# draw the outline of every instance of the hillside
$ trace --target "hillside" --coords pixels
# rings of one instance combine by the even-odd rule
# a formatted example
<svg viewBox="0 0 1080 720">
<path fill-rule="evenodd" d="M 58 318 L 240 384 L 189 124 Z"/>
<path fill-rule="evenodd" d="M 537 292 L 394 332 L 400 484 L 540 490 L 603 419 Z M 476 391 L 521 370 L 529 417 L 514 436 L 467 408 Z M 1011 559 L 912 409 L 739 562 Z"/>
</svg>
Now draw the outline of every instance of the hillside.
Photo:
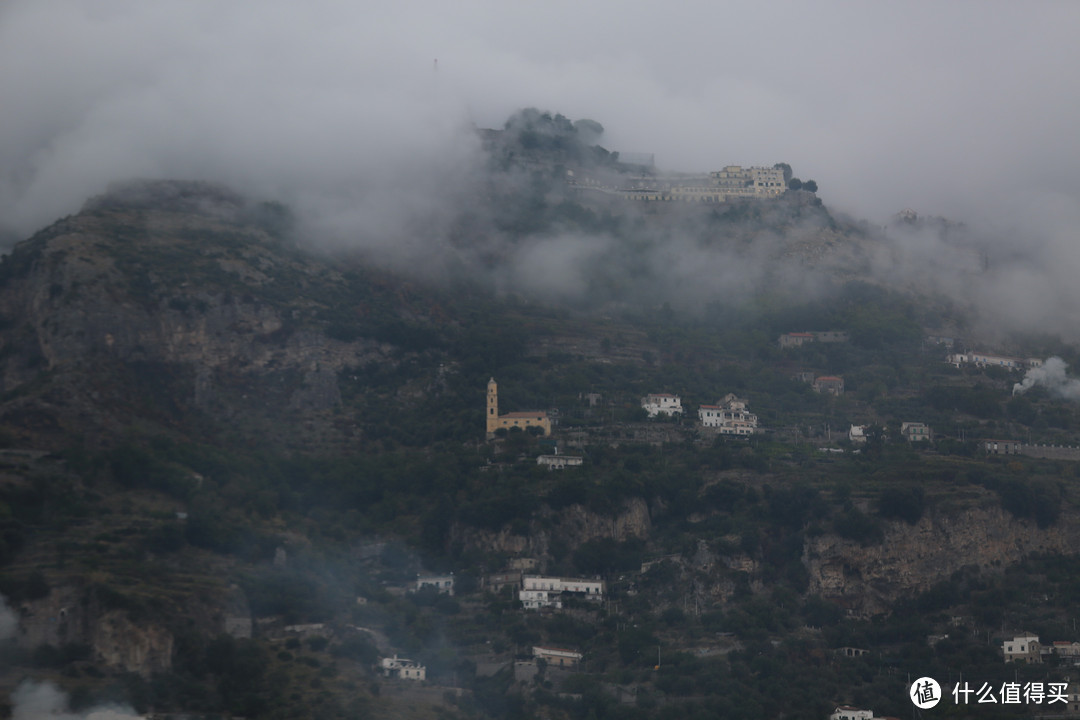
<svg viewBox="0 0 1080 720">
<path fill-rule="evenodd" d="M 26 676 L 58 682 L 79 709 L 118 699 L 138 709 L 267 717 L 665 717 L 671 714 L 823 718 L 837 702 L 871 705 L 880 714 L 907 713 L 905 674 L 972 672 L 989 681 L 1006 671 L 990 640 L 1026 630 L 1071 641 L 1072 586 L 1080 576 L 1075 463 L 983 454 L 978 437 L 1074 445 L 1080 425 L 1075 407 L 1040 390 L 1012 397 L 1016 375 L 996 368 L 953 368 L 925 337 L 970 321 L 948 301 L 857 280 L 880 240 L 802 194 L 721 208 L 617 206 L 556 181 L 555 166 L 585 157 L 572 147 L 558 163 L 530 155 L 531 184 L 513 189 L 514 161 L 495 165 L 490 197 L 450 235 L 469 269 L 453 284 L 386 269 L 365 253 L 311 248 L 286 208 L 195 182 L 140 183 L 116 189 L 18 245 L 0 264 L 0 523 L 0 589 L 19 618 L 0 676 L 7 689 Z M 604 579 L 604 603 L 568 598 L 561 612 L 523 610 L 510 577 L 524 567 L 543 575 Z M 484 438 L 484 392 L 489 377 L 498 378 L 500 412 L 539 409 L 557 421 L 551 437 L 512 431 Z M 732 393 L 746 400 L 761 426 L 750 438 L 730 438 L 699 426 L 696 411 Z M 425 684 L 377 676 L 376 661 L 408 656 L 426 667 Z M 586 254 L 544 263 L 553 241 L 578 233 L 604 239 Z M 647 419 L 639 399 L 660 392 L 680 395 L 686 416 Z M 781 333 L 842 329 L 849 341 L 780 349 Z M 532 661 L 534 646 L 570 647 L 584 658 L 572 671 Z M 417 574 L 452 572 L 456 594 L 415 591 Z M 1055 339 L 1019 338 L 1026 356 L 1076 353 Z M 846 390 L 837 396 L 814 392 L 804 376 L 843 376 Z M 901 422 L 926 422 L 935 440 L 915 445 L 899 438 Z M 582 466 L 551 473 L 536 462 L 554 451 L 582 458 Z M 846 438 L 853 423 L 877 429 L 861 447 Z M 838 658 L 842 647 L 866 649 L 866 657 Z M 671 274 L 664 259 L 698 265 Z M 925 636 L 945 634 L 950 641 L 928 649 Z M 573 265 L 572 283 L 551 280 Z"/>
</svg>

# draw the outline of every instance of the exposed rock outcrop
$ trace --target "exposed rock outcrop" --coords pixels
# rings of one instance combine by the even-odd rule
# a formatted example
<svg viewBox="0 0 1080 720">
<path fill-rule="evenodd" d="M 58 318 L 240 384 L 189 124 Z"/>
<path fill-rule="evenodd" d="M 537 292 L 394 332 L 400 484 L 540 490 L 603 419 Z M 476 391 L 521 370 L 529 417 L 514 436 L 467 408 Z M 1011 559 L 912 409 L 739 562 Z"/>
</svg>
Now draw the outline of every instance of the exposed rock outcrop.
<svg viewBox="0 0 1080 720">
<path fill-rule="evenodd" d="M 131 416 L 156 412 L 155 423 L 166 424 L 191 421 L 191 412 L 218 419 L 261 440 L 311 448 L 345 446 L 356 441 L 357 421 L 333 416 L 343 406 L 339 374 L 349 368 L 395 365 L 397 348 L 369 337 L 351 326 L 347 334 L 327 332 L 337 319 L 360 317 L 340 300 L 365 294 L 365 287 L 314 256 L 299 253 L 258 225 L 242 222 L 234 198 L 221 213 L 213 211 L 222 201 L 209 189 L 197 189 L 186 195 L 187 213 L 151 208 L 134 203 L 91 203 L 83 213 L 60 221 L 15 248 L 0 267 L 0 393 L 13 394 L 0 423 L 17 429 L 23 444 L 48 448 L 51 436 L 81 434 L 92 444 L 131 422 Z M 210 208 L 188 207 L 199 192 L 208 193 Z M 145 403 L 157 388 L 159 398 Z"/>
<path fill-rule="evenodd" d="M 558 511 L 545 508 L 530 524 L 526 533 L 516 532 L 508 526 L 492 531 L 458 524 L 451 529 L 451 542 L 460 543 L 465 547 L 486 551 L 541 558 L 549 554 L 552 539 L 557 538 L 571 547 L 596 539 L 609 538 L 621 541 L 633 538 L 648 539 L 652 527 L 647 504 L 641 498 L 632 498 L 625 501 L 619 509 L 610 515 L 602 515 L 575 504 Z"/>
<path fill-rule="evenodd" d="M 1053 527 L 1040 528 L 1030 520 L 1018 520 L 997 506 L 980 506 L 949 514 L 938 512 L 927 513 L 917 524 L 887 523 L 882 544 L 866 547 L 832 534 L 807 538 L 803 560 L 810 572 L 810 592 L 838 600 L 853 613 L 864 615 L 886 612 L 897 598 L 926 590 L 962 568 L 973 566 L 981 570 L 1006 567 L 1036 553 L 1076 554 L 1080 549 L 1080 526 L 1071 518 L 1063 517 Z"/>
</svg>

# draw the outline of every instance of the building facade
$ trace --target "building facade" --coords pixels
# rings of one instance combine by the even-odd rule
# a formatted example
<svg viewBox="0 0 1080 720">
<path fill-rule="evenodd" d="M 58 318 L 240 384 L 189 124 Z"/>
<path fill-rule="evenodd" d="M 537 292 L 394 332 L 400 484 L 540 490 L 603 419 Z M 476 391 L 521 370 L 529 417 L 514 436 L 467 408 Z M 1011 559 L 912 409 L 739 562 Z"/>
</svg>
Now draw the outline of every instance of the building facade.
<svg viewBox="0 0 1080 720">
<path fill-rule="evenodd" d="M 417 579 L 415 589 L 419 591 L 426 587 L 432 587 L 437 590 L 440 594 L 454 595 L 454 577 L 451 573 L 450 575 L 430 576 L 419 576 Z"/>
<path fill-rule="evenodd" d="M 931 441 L 933 436 L 931 428 L 924 423 L 916 422 L 903 422 L 901 428 L 901 436 L 906 440 L 910 442 Z"/>
<path fill-rule="evenodd" d="M 824 394 L 838 396 L 844 393 L 844 381 L 842 377 L 836 376 L 820 376 L 815 379 L 812 386 L 815 391 Z"/>
<path fill-rule="evenodd" d="M 405 658 L 399 658 L 396 654 L 391 658 L 383 658 L 380 662 L 380 669 L 384 676 L 416 681 L 422 681 L 426 680 L 426 667 L 412 660 Z"/>
<path fill-rule="evenodd" d="M 1038 358 L 1023 358 L 1008 356 L 1001 356 L 977 352 L 970 352 L 966 353 L 950 353 L 945 361 L 959 368 L 963 365 L 973 365 L 978 368 L 993 367 L 1000 367 L 1009 370 L 1024 370 L 1041 367 L 1044 361 Z"/>
<path fill-rule="evenodd" d="M 518 596 L 525 609 L 537 609 L 546 608 L 561 609 L 564 595 L 595 601 L 602 601 L 604 590 L 604 581 L 572 578 L 563 578 L 527 575 L 522 578 L 522 586 Z"/>
<path fill-rule="evenodd" d="M 873 720 L 874 715 L 872 710 L 866 710 L 850 706 L 843 705 L 835 708 L 834 712 L 829 717 L 830 720 Z"/>
<path fill-rule="evenodd" d="M 748 411 L 746 401 L 739 398 L 732 394 L 727 394 L 718 405 L 700 405 L 699 410 L 699 419 L 703 427 L 718 429 L 719 433 L 725 435 L 747 436 L 756 433 L 758 425 L 758 419 L 756 415 Z"/>
<path fill-rule="evenodd" d="M 545 436 L 551 435 L 551 421 L 546 412 L 540 411 L 514 412 L 499 416 L 498 407 L 498 390 L 496 381 L 492 378 L 488 382 L 487 395 L 486 418 L 486 434 L 490 440 L 501 427 L 508 430 L 515 428 L 522 430 L 532 427 L 540 428 Z"/>
<path fill-rule="evenodd" d="M 566 667 L 575 667 L 579 665 L 584 656 L 579 652 L 561 648 L 534 646 L 532 649 L 534 658 L 545 660 L 549 666 Z"/>
<path fill-rule="evenodd" d="M 641 401 L 641 406 L 646 410 L 648 417 L 653 418 L 660 414 L 665 414 L 670 416 L 683 413 L 680 396 L 664 393 L 646 395 Z"/>
<path fill-rule="evenodd" d="M 1041 663 L 1041 644 L 1037 635 L 1025 634 L 1004 642 L 1003 649 L 1004 662 Z"/>
<path fill-rule="evenodd" d="M 831 343 L 849 342 L 849 332 L 836 330 L 830 330 L 828 331 L 816 331 L 796 332 L 786 333 L 781 335 L 778 342 L 781 349 L 785 349 L 793 347 L 799 347 L 810 342 Z"/>
<path fill-rule="evenodd" d="M 558 470 L 562 470 L 568 467 L 575 467 L 583 465 L 583 458 L 580 456 L 574 456 L 558 454 L 552 454 L 548 455 L 541 455 L 537 457 L 537 465 L 546 466 L 549 471 Z"/>
</svg>

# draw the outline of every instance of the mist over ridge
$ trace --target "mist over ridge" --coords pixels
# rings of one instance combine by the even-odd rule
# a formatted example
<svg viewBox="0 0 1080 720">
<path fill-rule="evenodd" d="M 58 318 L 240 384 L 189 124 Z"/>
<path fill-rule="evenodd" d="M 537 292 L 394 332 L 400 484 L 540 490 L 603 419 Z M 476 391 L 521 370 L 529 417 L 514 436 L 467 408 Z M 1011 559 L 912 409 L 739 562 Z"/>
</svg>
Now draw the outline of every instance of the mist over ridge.
<svg viewBox="0 0 1080 720">
<path fill-rule="evenodd" d="M 709 52 L 708 22 L 718 11 L 698 2 L 662 18 L 636 17 L 602 3 L 573 11 L 557 3 L 527 18 L 488 2 L 475 2 L 452 11 L 432 6 L 362 12 L 327 1 L 301 9 L 284 2 L 268 2 L 258 14 L 205 2 L 144 4 L 115 0 L 90 9 L 76 3 L 8 3 L 0 12 L 0 84 L 9 114 L 0 133 L 0 235 L 8 246 L 126 178 L 205 180 L 290 206 L 305 236 L 323 245 L 348 248 L 424 277 L 477 277 L 544 298 L 588 303 L 598 286 L 633 287 L 635 296 L 694 308 L 765 285 L 812 293 L 830 281 L 790 252 L 808 242 L 829 246 L 848 275 L 939 294 L 990 316 L 987 325 L 1070 333 L 1080 298 L 1072 280 L 1080 263 L 1073 239 L 1078 224 L 1080 147 L 1069 141 L 1078 106 L 1068 89 L 1069 28 L 1078 10 L 1062 3 L 1031 14 L 1007 3 L 872 9 L 833 4 L 811 9 L 784 2 L 724 15 L 728 43 L 719 59 Z M 600 143 L 609 151 L 654 153 L 660 169 L 691 172 L 786 162 L 821 184 L 820 196 L 844 235 L 872 241 L 845 246 L 846 257 L 806 218 L 752 234 L 752 243 L 723 243 L 692 222 L 639 230 L 626 256 L 626 229 L 551 225 L 525 232 L 490 216 L 494 185 L 529 191 L 529 171 L 491 178 L 477 128 L 498 127 L 519 108 L 531 106 L 605 124 Z M 965 223 L 948 237 L 926 225 L 893 226 L 890 215 L 904 208 Z M 749 234 L 724 228 L 724 240 Z M 662 267 L 670 285 L 649 273 Z"/>
</svg>

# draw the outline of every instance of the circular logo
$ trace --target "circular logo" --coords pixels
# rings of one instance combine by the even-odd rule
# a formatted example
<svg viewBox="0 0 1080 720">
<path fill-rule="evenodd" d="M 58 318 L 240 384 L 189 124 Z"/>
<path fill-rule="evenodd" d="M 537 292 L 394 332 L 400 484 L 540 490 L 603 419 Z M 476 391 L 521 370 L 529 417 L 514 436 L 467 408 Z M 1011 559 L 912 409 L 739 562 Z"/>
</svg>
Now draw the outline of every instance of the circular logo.
<svg viewBox="0 0 1080 720">
<path fill-rule="evenodd" d="M 909 691 L 909 695 L 914 705 L 921 709 L 927 709 L 935 707 L 941 701 L 941 688 L 937 681 L 930 677 L 923 677 L 916 680 L 911 686 Z"/>
</svg>

